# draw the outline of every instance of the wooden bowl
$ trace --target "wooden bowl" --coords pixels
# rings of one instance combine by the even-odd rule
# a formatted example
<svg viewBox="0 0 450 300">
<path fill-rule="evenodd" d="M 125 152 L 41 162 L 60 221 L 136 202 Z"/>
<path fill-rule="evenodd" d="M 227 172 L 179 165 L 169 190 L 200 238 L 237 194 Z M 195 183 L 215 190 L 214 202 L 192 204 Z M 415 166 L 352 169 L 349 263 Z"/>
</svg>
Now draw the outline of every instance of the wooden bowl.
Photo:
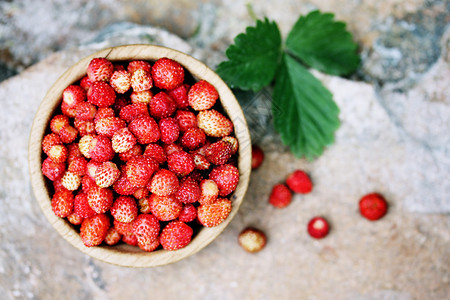
<svg viewBox="0 0 450 300">
<path fill-rule="evenodd" d="M 132 267 L 151 267 L 163 265 L 175 262 L 187 257 L 201 250 L 214 240 L 224 229 L 236 214 L 244 198 L 248 185 L 251 168 L 251 145 L 249 132 L 242 109 L 230 89 L 218 75 L 204 64 L 190 56 L 175 50 L 163 47 L 150 45 L 129 45 L 106 49 L 93 54 L 81 60 L 66 71 L 54 84 L 49 90 L 39 107 L 33 122 L 29 142 L 29 168 L 31 181 L 35 196 L 45 216 L 58 233 L 72 245 L 82 252 L 102 261 L 117 265 Z M 157 250 L 153 252 L 145 252 L 136 247 L 123 244 L 112 246 L 103 245 L 89 248 L 84 245 L 78 233 L 69 222 L 56 216 L 53 212 L 51 206 L 51 197 L 47 182 L 41 171 L 41 167 L 44 157 L 41 147 L 41 143 L 48 127 L 49 121 L 61 102 L 63 90 L 69 85 L 75 83 L 85 75 L 88 64 L 94 57 L 104 57 L 112 61 L 144 60 L 155 61 L 162 57 L 167 57 L 179 62 L 196 80 L 204 79 L 215 86 L 219 94 L 221 105 L 234 124 L 236 136 L 240 145 L 238 155 L 238 166 L 240 173 L 240 178 L 237 188 L 230 198 L 232 202 L 232 210 L 228 218 L 216 227 L 200 229 L 187 247 L 175 251 Z"/>
</svg>

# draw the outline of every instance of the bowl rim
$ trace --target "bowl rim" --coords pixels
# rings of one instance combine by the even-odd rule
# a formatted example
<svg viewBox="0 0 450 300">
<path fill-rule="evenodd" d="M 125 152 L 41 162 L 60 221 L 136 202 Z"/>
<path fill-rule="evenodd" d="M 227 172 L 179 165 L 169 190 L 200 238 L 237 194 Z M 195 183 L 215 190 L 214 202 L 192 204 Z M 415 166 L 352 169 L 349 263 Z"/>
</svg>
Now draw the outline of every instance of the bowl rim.
<svg viewBox="0 0 450 300">
<path fill-rule="evenodd" d="M 202 62 L 191 56 L 177 50 L 166 47 L 153 45 L 134 44 L 130 45 L 112 47 L 101 50 L 85 57 L 73 65 L 62 74 L 49 89 L 40 104 L 33 121 L 29 138 L 28 151 L 29 173 L 33 192 L 38 203 L 47 220 L 58 233 L 75 248 L 92 257 L 111 264 L 128 267 L 154 267 L 173 263 L 193 255 L 211 243 L 226 227 L 236 214 L 243 200 L 248 187 L 251 170 L 251 139 L 246 120 L 242 109 L 230 88 L 216 73 Z M 146 252 L 136 247 L 125 245 L 87 247 L 83 244 L 79 235 L 68 221 L 56 216 L 53 212 L 51 206 L 51 198 L 45 184 L 45 178 L 41 171 L 42 157 L 41 143 L 52 115 L 60 103 L 63 90 L 70 84 L 74 83 L 81 79 L 86 73 L 87 67 L 92 58 L 103 57 L 113 61 L 145 60 L 154 61 L 164 56 L 177 61 L 197 80 L 204 79 L 216 87 L 222 107 L 234 125 L 234 133 L 239 142 L 238 167 L 240 174 L 240 179 L 237 187 L 230 198 L 233 203 L 229 217 L 216 227 L 201 229 L 187 247 L 174 251 L 159 250 L 152 252 Z"/>
</svg>

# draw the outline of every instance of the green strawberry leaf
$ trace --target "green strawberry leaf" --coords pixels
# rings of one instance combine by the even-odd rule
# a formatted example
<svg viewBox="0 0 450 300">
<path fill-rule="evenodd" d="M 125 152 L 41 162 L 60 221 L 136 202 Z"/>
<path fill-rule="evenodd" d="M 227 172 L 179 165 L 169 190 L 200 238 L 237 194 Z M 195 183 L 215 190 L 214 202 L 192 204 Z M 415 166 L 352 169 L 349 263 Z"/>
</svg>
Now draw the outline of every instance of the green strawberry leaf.
<svg viewBox="0 0 450 300">
<path fill-rule="evenodd" d="M 257 20 L 255 27 L 247 27 L 246 32 L 238 35 L 234 40 L 234 45 L 230 45 L 226 51 L 227 60 L 219 64 L 216 71 L 231 87 L 246 90 L 258 91 L 271 83 L 275 75 L 281 53 L 281 36 L 277 24 L 265 18 L 264 21 Z"/>
<path fill-rule="evenodd" d="M 294 155 L 298 157 L 304 156 L 308 159 L 312 159 L 319 156 L 323 153 L 324 147 L 334 142 L 334 133 L 339 126 L 339 109 L 332 98 L 332 94 L 323 86 L 321 82 L 317 79 L 295 59 L 286 54 L 282 58 L 281 64 L 277 74 L 273 95 L 272 109 L 275 129 L 279 133 L 283 143 L 289 146 Z"/>
<path fill-rule="evenodd" d="M 305 16 L 301 16 L 296 23 L 288 35 L 286 42 L 287 50 L 301 60 L 311 67 L 332 75 L 346 75 L 354 71 L 360 63 L 360 59 L 357 53 L 357 45 L 353 40 L 351 33 L 347 31 L 345 23 L 332 20 L 335 16 L 330 13 L 322 13 L 318 11 L 314 11 Z"/>
</svg>

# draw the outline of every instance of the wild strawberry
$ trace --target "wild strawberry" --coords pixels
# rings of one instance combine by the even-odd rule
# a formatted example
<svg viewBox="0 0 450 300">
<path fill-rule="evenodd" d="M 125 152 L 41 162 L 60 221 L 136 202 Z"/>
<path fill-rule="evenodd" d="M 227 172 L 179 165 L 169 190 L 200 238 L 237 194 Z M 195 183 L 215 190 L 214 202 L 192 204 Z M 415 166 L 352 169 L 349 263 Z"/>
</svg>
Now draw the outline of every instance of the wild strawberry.
<svg viewBox="0 0 450 300">
<path fill-rule="evenodd" d="M 172 221 L 164 227 L 161 233 L 160 240 L 161 246 L 162 244 L 163 249 L 171 251 L 180 249 L 186 247 L 191 241 L 193 233 L 193 229 L 188 225 L 183 222 L 179 221 Z"/>
<path fill-rule="evenodd" d="M 164 92 L 159 92 L 155 96 L 154 95 L 150 101 L 149 106 L 150 115 L 155 118 L 159 119 L 169 117 L 175 112 L 177 107 L 176 104 L 171 97 Z"/>
<path fill-rule="evenodd" d="M 155 194 L 152 194 L 149 199 L 150 209 L 152 213 L 158 220 L 163 221 L 168 221 L 173 220 L 177 218 L 181 212 L 183 205 L 182 203 L 175 199 L 174 195 L 164 196 L 159 196 Z"/>
<path fill-rule="evenodd" d="M 78 215 L 83 219 L 91 217 L 97 214 L 90 206 L 88 200 L 87 194 L 85 192 L 81 192 L 76 195 L 74 201 L 74 212 Z"/>
<path fill-rule="evenodd" d="M 95 181 L 95 178 L 97 170 L 102 164 L 101 162 L 92 161 L 92 160 L 88 162 L 87 161 L 86 168 L 86 175 L 90 177 L 91 179 Z"/>
<path fill-rule="evenodd" d="M 93 188 L 88 191 L 87 193 L 87 197 L 89 205 L 96 213 L 101 214 L 107 212 L 111 207 L 113 203 L 114 197 L 113 199 L 113 194 L 111 190 L 107 188 L 103 188 L 97 187 L 98 188 Z"/>
<path fill-rule="evenodd" d="M 78 135 L 78 131 L 73 127 L 69 125 L 66 125 L 60 129 L 59 134 L 60 137 L 62 142 L 67 144 L 71 143 L 76 139 Z"/>
<path fill-rule="evenodd" d="M 167 158 L 164 151 L 163 147 L 157 144 L 148 144 L 146 147 L 144 152 L 143 155 L 151 158 L 157 162 L 159 164 L 161 164 L 165 162 Z"/>
<path fill-rule="evenodd" d="M 81 87 L 87 92 L 94 81 L 92 81 L 87 75 L 83 77 L 80 81 L 80 87 Z"/>
<path fill-rule="evenodd" d="M 232 209 L 232 204 L 230 200 L 225 198 L 218 198 L 216 201 L 210 204 L 203 204 L 198 207 L 197 212 L 199 221 L 203 226 L 208 227 L 212 227 L 216 226 L 220 224 L 227 218 L 230 213 Z"/>
<path fill-rule="evenodd" d="M 183 222 L 188 223 L 194 221 L 197 217 L 197 209 L 193 204 L 187 203 L 189 204 L 184 204 L 183 209 L 182 209 L 178 218 L 178 220 Z"/>
<path fill-rule="evenodd" d="M 142 154 L 142 149 L 140 145 L 136 144 L 129 150 L 125 152 L 121 153 L 119 153 L 119 157 L 123 162 L 127 162 L 130 159 L 136 156 L 138 156 Z"/>
<path fill-rule="evenodd" d="M 188 177 L 193 180 L 200 184 L 200 182 L 204 179 L 205 179 L 204 177 L 199 171 L 195 170 L 191 173 L 190 173 Z"/>
<path fill-rule="evenodd" d="M 184 79 L 184 68 L 177 62 L 171 59 L 167 58 L 162 58 L 157 60 L 154 64 L 152 68 L 151 74 L 154 81 L 155 86 L 161 89 L 171 90 L 183 83 Z"/>
<path fill-rule="evenodd" d="M 97 81 L 92 84 L 87 93 L 87 98 L 88 102 L 99 107 L 106 107 L 110 106 L 114 104 L 116 98 L 116 94 L 114 90 L 107 82 Z"/>
<path fill-rule="evenodd" d="M 252 145 L 252 158 L 251 165 L 252 169 L 256 169 L 259 168 L 262 163 L 264 159 L 264 153 L 261 148 L 257 145 Z"/>
<path fill-rule="evenodd" d="M 239 170 L 234 166 L 230 164 L 226 164 L 217 167 L 212 170 L 208 178 L 215 181 L 219 189 L 219 195 L 224 196 L 228 195 L 235 190 L 239 181 Z"/>
<path fill-rule="evenodd" d="M 196 169 L 201 170 L 208 170 L 211 165 L 211 163 L 207 160 L 205 156 L 198 153 L 199 152 L 193 152 L 195 153 L 191 153 L 191 155 L 194 161 L 195 167 Z"/>
<path fill-rule="evenodd" d="M 83 157 L 75 157 L 68 165 L 68 171 L 76 175 L 83 176 L 86 174 L 87 162 L 87 160 Z"/>
<path fill-rule="evenodd" d="M 105 243 L 110 246 L 117 244 L 122 238 L 122 236 L 117 230 L 115 227 L 110 227 L 108 230 L 104 240 Z"/>
<path fill-rule="evenodd" d="M 84 157 L 89 158 L 90 158 L 90 149 L 92 140 L 97 136 L 95 135 L 86 135 L 82 137 L 81 137 L 78 144 L 80 152 L 81 152 Z"/>
<path fill-rule="evenodd" d="M 108 232 L 110 225 L 110 221 L 108 217 L 104 214 L 100 214 L 93 216 L 84 220 L 81 225 L 80 232 L 80 236 L 84 244 L 88 247 L 96 246 L 101 244 L 105 238 Z"/>
<path fill-rule="evenodd" d="M 163 144 L 163 146 L 162 146 L 165 153 L 166 157 L 172 154 L 183 150 L 182 146 L 174 143 L 172 144 Z"/>
<path fill-rule="evenodd" d="M 49 158 L 56 163 L 62 163 L 66 161 L 67 160 L 68 152 L 67 148 L 63 145 L 55 145 L 53 146 L 52 146 L 48 154 Z"/>
<path fill-rule="evenodd" d="M 46 158 L 43 162 L 41 170 L 44 175 L 45 176 L 52 181 L 54 181 L 62 177 L 64 174 L 66 167 L 65 163 L 57 163 L 53 162 L 50 158 Z"/>
<path fill-rule="evenodd" d="M 81 183 L 81 176 L 74 174 L 69 171 L 66 171 L 61 179 L 61 183 L 64 187 L 70 191 L 74 191 L 78 189 Z"/>
<path fill-rule="evenodd" d="M 196 111 L 207 110 L 213 107 L 218 99 L 219 95 L 215 87 L 208 82 L 204 80 L 200 80 L 193 85 L 190 89 L 188 95 L 188 101 L 190 106 Z"/>
<path fill-rule="evenodd" d="M 119 234 L 126 236 L 127 235 L 134 235 L 133 228 L 134 222 L 125 223 L 121 222 L 118 221 L 114 219 L 113 222 L 113 227 L 117 230 Z"/>
<path fill-rule="evenodd" d="M 97 185 L 94 179 L 87 175 L 86 175 L 84 176 L 83 176 L 81 181 L 82 189 L 83 192 L 86 193 L 93 187 L 97 187 Z"/>
<path fill-rule="evenodd" d="M 313 217 L 309 222 L 307 226 L 307 230 L 310 236 L 314 238 L 319 239 L 324 238 L 329 232 L 329 225 L 327 221 L 327 220 L 322 217 Z"/>
<path fill-rule="evenodd" d="M 75 108 L 76 104 L 83 101 L 86 99 L 86 92 L 82 87 L 75 85 L 71 85 L 64 89 L 62 97 L 62 104 L 64 104 L 69 108 Z"/>
<path fill-rule="evenodd" d="M 132 185 L 128 180 L 124 173 L 122 172 L 121 176 L 118 179 L 113 185 L 113 188 L 116 193 L 120 195 L 132 195 L 138 188 Z"/>
<path fill-rule="evenodd" d="M 110 186 L 119 178 L 120 174 L 120 172 L 115 163 L 114 163 L 110 161 L 106 161 L 108 162 L 103 162 L 101 166 L 97 168 L 95 175 L 95 181 L 98 186 L 102 188 L 105 188 Z"/>
<path fill-rule="evenodd" d="M 90 159 L 96 162 L 103 162 L 111 160 L 114 156 L 115 152 L 112 148 L 112 144 L 110 139 L 106 136 L 98 135 L 93 138 L 90 143 L 89 153 Z"/>
<path fill-rule="evenodd" d="M 138 241 L 142 244 L 147 245 L 145 244 L 150 244 L 156 240 L 158 236 L 160 229 L 160 225 L 158 219 L 154 215 L 146 214 L 140 214 L 133 223 L 133 232 L 136 236 Z"/>
<path fill-rule="evenodd" d="M 79 147 L 78 143 L 72 143 L 68 145 L 67 144 L 68 153 L 67 162 L 70 164 L 71 161 L 78 157 L 83 157 L 83 156 L 80 150 L 79 151 Z"/>
<path fill-rule="evenodd" d="M 377 193 L 371 193 L 362 197 L 359 202 L 359 207 L 361 215 L 372 222 L 381 218 L 386 214 L 388 209 L 388 205 L 386 201 L 383 196 Z"/>
<path fill-rule="evenodd" d="M 50 122 L 50 128 L 53 133 L 58 134 L 61 128 L 67 125 L 71 125 L 69 123 L 69 119 L 67 116 L 63 115 L 57 115 L 53 117 Z"/>
<path fill-rule="evenodd" d="M 167 159 L 168 163 L 168 168 L 177 175 L 181 177 L 183 177 L 187 175 L 192 172 L 195 168 L 195 166 L 194 162 L 192 158 L 187 152 L 183 151 L 179 151 L 169 155 Z"/>
<path fill-rule="evenodd" d="M 57 192 L 63 189 L 65 189 L 61 182 L 61 178 L 58 179 L 53 181 L 53 184 L 54 192 Z"/>
<path fill-rule="evenodd" d="M 117 131 L 121 129 L 126 127 L 126 122 L 118 117 L 108 117 L 98 120 L 95 124 L 95 129 L 97 133 L 97 134 L 107 136 L 105 137 L 112 138 L 113 134 Z"/>
<path fill-rule="evenodd" d="M 95 106 L 85 101 L 81 101 L 75 106 L 76 110 L 76 118 L 80 120 L 93 120 L 96 114 L 97 110 Z"/>
<path fill-rule="evenodd" d="M 198 183 L 193 179 L 189 177 L 186 177 L 181 183 L 179 188 L 178 190 L 175 194 L 175 198 L 179 201 L 183 203 L 194 203 L 198 201 L 200 197 L 201 193 L 201 191 Z"/>
<path fill-rule="evenodd" d="M 93 59 L 92 59 L 88 66 L 87 71 L 86 70 L 87 75 L 91 81 L 100 81 L 109 82 L 112 75 L 114 71 L 114 67 L 112 63 L 108 60 L 104 58 L 95 58 Z"/>
<path fill-rule="evenodd" d="M 110 80 L 110 84 L 111 86 L 117 93 L 122 94 L 126 92 L 130 89 L 131 85 L 131 74 L 128 72 L 124 70 L 118 70 L 113 73 Z"/>
<path fill-rule="evenodd" d="M 76 118 L 75 117 L 74 124 L 74 125 L 80 136 L 80 137 L 91 134 L 95 134 L 96 133 L 95 129 L 95 125 L 94 121 L 90 120 L 83 120 Z"/>
<path fill-rule="evenodd" d="M 197 119 L 196 115 L 192 112 L 187 110 L 177 110 L 175 115 L 175 119 L 177 120 L 181 133 L 186 131 L 190 128 L 197 127 Z"/>
<path fill-rule="evenodd" d="M 175 102 L 177 106 L 178 109 L 184 109 L 188 107 L 189 106 L 188 97 L 189 85 L 187 84 L 182 84 L 180 85 L 174 89 L 169 91 L 168 94 Z"/>
<path fill-rule="evenodd" d="M 146 187 L 141 187 L 143 188 L 138 188 L 133 194 L 133 195 L 136 199 L 140 199 L 148 197 L 150 192 L 149 191 Z"/>
<path fill-rule="evenodd" d="M 134 135 L 137 139 L 138 143 L 143 144 L 155 143 L 160 139 L 161 135 L 160 130 L 157 123 L 152 117 L 147 116 L 143 116 L 137 118 L 130 122 L 128 128 Z"/>
<path fill-rule="evenodd" d="M 136 103 L 141 103 L 146 104 L 146 105 L 150 103 L 150 101 L 153 96 L 153 94 L 151 90 L 146 90 L 142 91 L 138 91 L 140 92 L 134 91 L 130 94 L 131 103 L 135 104 Z"/>
<path fill-rule="evenodd" d="M 209 110 L 204 110 L 199 112 L 197 116 L 198 127 L 204 131 L 206 135 L 213 137 L 222 137 L 227 136 L 231 134 L 233 130 L 233 123 L 226 117 L 224 115 L 213 109 Z"/>
<path fill-rule="evenodd" d="M 279 208 L 283 208 L 287 206 L 291 203 L 292 198 L 292 194 L 290 190 L 288 189 L 286 185 L 282 184 L 277 184 L 273 186 L 272 191 L 269 198 L 269 203 L 273 205 L 274 207 Z"/>
<path fill-rule="evenodd" d="M 52 209 L 56 216 L 63 218 L 64 218 L 70 215 L 73 211 L 74 201 L 74 197 L 71 191 L 70 191 L 66 189 L 62 189 L 54 194 L 51 201 L 51 205 Z"/>
<path fill-rule="evenodd" d="M 232 155 L 232 144 L 228 142 L 221 140 L 220 140 L 208 146 L 205 151 L 205 156 L 207 160 L 216 165 L 222 165 L 226 163 Z"/>
<path fill-rule="evenodd" d="M 137 156 L 130 159 L 126 164 L 123 170 L 127 179 L 133 186 L 138 188 L 141 187 L 145 187 L 150 180 L 153 174 L 158 168 L 158 164 L 152 159 L 148 157 L 141 155 L 142 156 Z"/>
<path fill-rule="evenodd" d="M 128 63 L 127 69 L 130 74 L 132 74 L 137 70 L 143 70 L 150 73 L 151 71 L 151 67 L 150 63 L 147 62 L 142 60 L 135 60 Z"/>
<path fill-rule="evenodd" d="M 129 129 L 125 127 L 125 128 L 120 129 L 115 132 L 111 140 L 113 151 L 117 153 L 121 153 L 125 152 L 129 150 L 135 145 L 137 141 L 133 134 L 129 131 Z"/>
<path fill-rule="evenodd" d="M 112 106 L 113 109 L 116 115 L 119 115 L 121 109 L 127 105 L 130 104 L 129 99 L 129 98 L 121 94 L 117 94 L 116 97 L 115 103 Z"/>
<path fill-rule="evenodd" d="M 152 193 L 161 196 L 167 196 L 172 194 L 176 192 L 179 186 L 179 181 L 177 176 L 172 172 L 168 170 L 164 169 L 160 169 L 154 174 L 147 187 Z"/>
<path fill-rule="evenodd" d="M 215 181 L 214 181 L 210 179 L 205 179 L 200 182 L 200 189 L 201 191 L 199 200 L 198 200 L 200 204 L 206 204 L 204 205 L 210 204 L 214 202 L 218 199 L 219 191 L 219 189 Z"/>
<path fill-rule="evenodd" d="M 290 174 L 286 181 L 287 186 L 294 192 L 304 194 L 310 193 L 313 187 L 312 183 L 308 175 L 304 172 L 300 170 L 297 170 Z"/>
<path fill-rule="evenodd" d="M 138 246 L 138 241 L 137 236 L 133 233 L 128 235 L 123 235 L 122 237 L 122 241 L 127 244 L 133 246 Z"/>
<path fill-rule="evenodd" d="M 125 106 L 121 109 L 119 114 L 120 118 L 126 121 L 126 122 L 130 122 L 139 117 L 144 116 L 149 116 L 148 108 L 146 104 L 144 103 L 134 103 Z"/>
<path fill-rule="evenodd" d="M 237 152 L 239 147 L 239 143 L 237 139 L 238 138 L 236 138 L 232 136 L 225 136 L 227 137 L 223 137 L 222 140 L 223 141 L 230 143 L 232 145 L 231 152 L 232 155 L 236 153 Z"/>
<path fill-rule="evenodd" d="M 178 139 L 179 135 L 179 127 L 176 120 L 173 118 L 164 118 L 159 121 L 159 126 L 161 133 L 161 141 L 167 144 L 169 144 L 173 143 Z"/>
<path fill-rule="evenodd" d="M 42 141 L 42 148 L 45 154 L 49 155 L 50 151 L 51 148 L 56 145 L 61 145 L 62 143 L 61 139 L 60 139 L 59 135 L 58 135 L 54 133 L 50 133 L 45 136 L 44 137 Z"/>
<path fill-rule="evenodd" d="M 70 107 L 64 102 L 62 102 L 61 106 L 61 110 L 62 114 L 70 118 L 75 118 L 76 116 L 76 107 Z"/>
<path fill-rule="evenodd" d="M 192 127 L 185 131 L 181 139 L 181 142 L 182 146 L 190 150 L 193 150 L 203 146 L 206 140 L 206 136 L 205 134 L 200 128 L 196 127 Z"/>
<path fill-rule="evenodd" d="M 141 69 L 137 69 L 139 70 L 134 71 L 131 76 L 131 86 L 133 90 L 137 92 L 141 91 L 148 90 L 153 87 L 153 81 L 150 73 L 145 71 Z"/>
<path fill-rule="evenodd" d="M 134 198 L 127 196 L 119 196 L 114 202 L 110 210 L 112 216 L 116 220 L 120 222 L 127 223 L 134 221 L 138 214 L 138 209 L 137 204 Z"/>
<path fill-rule="evenodd" d="M 144 214 L 151 213 L 149 197 L 147 195 L 147 197 L 139 199 L 138 202 L 139 212 Z"/>
<path fill-rule="evenodd" d="M 114 109 L 110 107 L 100 107 L 102 108 L 98 108 L 94 118 L 94 122 L 96 123 L 101 119 L 110 117 L 114 117 L 115 115 Z"/>
<path fill-rule="evenodd" d="M 261 251 L 265 246 L 266 245 L 266 241 L 267 239 L 265 233 L 260 230 L 253 228 L 246 228 L 239 234 L 238 241 L 241 247 L 248 252 L 253 253 Z"/>
<path fill-rule="evenodd" d="M 143 250 L 147 252 L 151 252 L 157 249 L 160 245 L 160 240 L 158 236 L 153 242 L 148 244 L 144 244 L 138 240 L 137 243 L 138 247 Z"/>
<path fill-rule="evenodd" d="M 71 214 L 67 216 L 67 219 L 71 224 L 76 225 L 81 225 L 81 224 L 84 219 L 85 218 L 83 218 L 79 216 L 74 212 L 71 213 Z"/>
</svg>

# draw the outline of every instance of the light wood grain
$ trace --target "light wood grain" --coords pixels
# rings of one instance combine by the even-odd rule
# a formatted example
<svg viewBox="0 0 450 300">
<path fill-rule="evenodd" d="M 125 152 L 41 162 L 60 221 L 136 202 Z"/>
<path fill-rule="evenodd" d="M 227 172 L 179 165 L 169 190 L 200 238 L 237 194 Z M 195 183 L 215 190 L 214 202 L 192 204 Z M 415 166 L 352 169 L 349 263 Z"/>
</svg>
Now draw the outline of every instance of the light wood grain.
<svg viewBox="0 0 450 300">
<path fill-rule="evenodd" d="M 104 49 L 81 60 L 65 72 L 54 84 L 49 90 L 40 105 L 33 122 L 29 140 L 29 170 L 34 194 L 45 216 L 58 233 L 72 245 L 84 253 L 102 261 L 117 265 L 131 267 L 153 267 L 173 263 L 196 253 L 208 245 L 220 234 L 233 218 L 237 212 L 243 200 L 248 186 L 251 169 L 251 141 L 246 121 L 242 109 L 231 91 L 219 76 L 204 64 L 190 56 L 175 50 L 163 47 L 150 45 L 130 45 Z M 240 144 L 238 166 L 240 173 L 240 180 L 235 192 L 231 196 L 233 207 L 229 217 L 221 224 L 213 228 L 203 228 L 186 248 L 175 251 L 160 250 L 149 253 L 128 245 L 87 247 L 83 244 L 79 235 L 68 222 L 56 216 L 51 209 L 51 200 L 41 170 L 42 157 L 41 144 L 46 129 L 53 113 L 60 103 L 63 90 L 69 85 L 79 80 L 85 75 L 88 64 L 94 57 L 104 57 L 112 61 L 122 61 L 139 59 L 154 61 L 162 57 L 167 57 L 179 62 L 193 75 L 196 80 L 204 79 L 214 85 L 218 91 L 221 103 L 225 111 L 234 123 L 236 136 Z"/>
</svg>

